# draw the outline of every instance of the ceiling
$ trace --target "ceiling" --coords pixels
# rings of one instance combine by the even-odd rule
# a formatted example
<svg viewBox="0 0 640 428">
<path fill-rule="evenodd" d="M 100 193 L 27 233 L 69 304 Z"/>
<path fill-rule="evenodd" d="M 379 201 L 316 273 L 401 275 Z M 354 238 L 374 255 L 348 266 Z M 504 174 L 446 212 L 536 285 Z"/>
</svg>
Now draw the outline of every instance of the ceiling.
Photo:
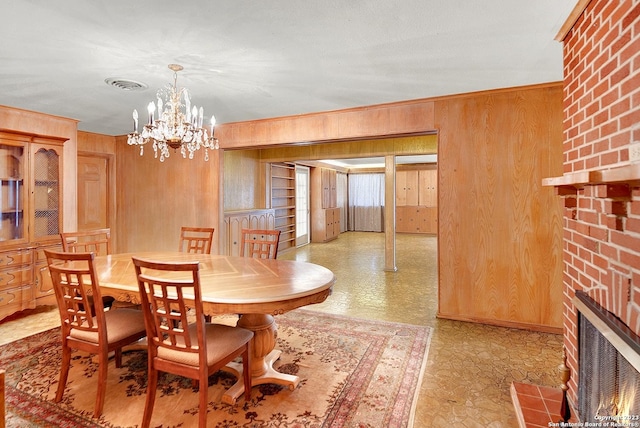
<svg viewBox="0 0 640 428">
<path fill-rule="evenodd" d="M 577 0 L 339 0 L 305 1 L 196 0 L 181 2 L 161 0 L 120 0 L 98 1 L 76 0 L 22 0 L 1 2 L 0 104 L 77 119 L 81 130 L 112 135 L 127 134 L 132 128 L 132 109 L 145 113 L 148 102 L 156 99 L 156 90 L 173 81 L 173 73 L 166 67 L 173 62 L 185 67 L 178 75 L 178 84 L 191 90 L 192 105 L 203 106 L 206 117 L 214 113 L 219 123 L 299 114 L 562 80 L 562 44 L 553 39 L 575 5 Z M 148 85 L 145 91 L 126 91 L 104 83 L 109 78 L 128 79 Z"/>
</svg>

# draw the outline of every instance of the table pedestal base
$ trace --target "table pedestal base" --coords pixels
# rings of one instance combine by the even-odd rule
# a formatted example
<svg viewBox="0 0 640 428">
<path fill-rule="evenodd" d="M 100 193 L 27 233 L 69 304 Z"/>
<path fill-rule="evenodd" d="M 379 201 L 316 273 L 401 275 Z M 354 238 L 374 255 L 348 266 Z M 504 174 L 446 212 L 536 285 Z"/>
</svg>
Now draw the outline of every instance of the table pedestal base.
<svg viewBox="0 0 640 428">
<path fill-rule="evenodd" d="M 272 350 L 265 358 L 267 369 L 264 374 L 257 376 L 252 376 L 252 386 L 268 383 L 273 383 L 286 386 L 292 391 L 299 385 L 299 378 L 298 376 L 281 373 L 273 368 L 273 364 L 280 358 L 281 350 Z M 242 380 L 242 364 L 234 362 L 228 364 L 223 370 L 233 373 L 239 380 L 222 395 L 222 402 L 233 405 L 236 401 L 244 392 L 244 386 Z"/>
<path fill-rule="evenodd" d="M 288 386 L 290 390 L 294 390 L 299 382 L 299 377 L 277 372 L 273 367 L 274 362 L 280 358 L 281 351 L 275 349 L 277 333 L 277 327 L 273 316 L 269 314 L 243 314 L 238 321 L 237 326 L 253 331 L 251 359 L 251 372 L 252 386 L 268 383 L 274 383 Z M 222 397 L 222 401 L 228 404 L 233 404 L 244 391 L 242 379 L 242 364 L 230 363 L 225 367 L 237 376 L 238 380 Z"/>
</svg>

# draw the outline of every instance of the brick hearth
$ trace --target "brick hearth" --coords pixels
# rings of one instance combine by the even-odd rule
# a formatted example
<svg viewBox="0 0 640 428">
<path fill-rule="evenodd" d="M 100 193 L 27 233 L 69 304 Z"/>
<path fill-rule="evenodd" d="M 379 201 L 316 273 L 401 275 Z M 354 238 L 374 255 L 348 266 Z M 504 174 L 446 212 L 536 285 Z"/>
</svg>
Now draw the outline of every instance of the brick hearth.
<svg viewBox="0 0 640 428">
<path fill-rule="evenodd" d="M 560 388 L 554 388 L 514 382 L 511 386 L 511 396 L 517 416 L 520 428 L 548 428 L 554 423 L 558 423 L 561 419 L 559 412 L 560 411 L 562 392 Z M 569 422 L 576 423 L 577 419 L 572 408 L 572 416 Z"/>
</svg>

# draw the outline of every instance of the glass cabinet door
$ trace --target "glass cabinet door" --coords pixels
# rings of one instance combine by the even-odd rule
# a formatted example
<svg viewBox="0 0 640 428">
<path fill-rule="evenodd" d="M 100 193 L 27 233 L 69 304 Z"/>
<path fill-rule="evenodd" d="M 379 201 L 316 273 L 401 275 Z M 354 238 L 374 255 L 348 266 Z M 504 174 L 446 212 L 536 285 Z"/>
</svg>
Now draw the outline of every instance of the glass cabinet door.
<svg viewBox="0 0 640 428">
<path fill-rule="evenodd" d="M 26 238 L 24 218 L 23 210 L 25 205 L 24 184 L 24 168 L 25 150 L 24 146 L 19 146 L 0 144 L 0 241 L 6 241 L 24 239 Z"/>
<path fill-rule="evenodd" d="M 34 147 L 33 162 L 33 188 L 34 213 L 33 238 L 35 239 L 58 235 L 60 231 L 60 157 L 56 150 L 44 147 Z"/>
</svg>

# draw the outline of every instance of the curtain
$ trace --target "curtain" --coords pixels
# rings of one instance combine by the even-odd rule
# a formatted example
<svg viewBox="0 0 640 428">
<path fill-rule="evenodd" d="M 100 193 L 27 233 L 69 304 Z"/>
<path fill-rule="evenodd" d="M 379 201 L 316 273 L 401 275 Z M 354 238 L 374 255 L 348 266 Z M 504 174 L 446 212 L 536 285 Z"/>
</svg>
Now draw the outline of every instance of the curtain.
<svg viewBox="0 0 640 428">
<path fill-rule="evenodd" d="M 349 174 L 348 179 L 348 230 L 353 231 L 369 231 L 382 232 L 384 229 L 384 192 L 385 178 L 383 173 L 367 173 L 365 174 Z"/>
</svg>

